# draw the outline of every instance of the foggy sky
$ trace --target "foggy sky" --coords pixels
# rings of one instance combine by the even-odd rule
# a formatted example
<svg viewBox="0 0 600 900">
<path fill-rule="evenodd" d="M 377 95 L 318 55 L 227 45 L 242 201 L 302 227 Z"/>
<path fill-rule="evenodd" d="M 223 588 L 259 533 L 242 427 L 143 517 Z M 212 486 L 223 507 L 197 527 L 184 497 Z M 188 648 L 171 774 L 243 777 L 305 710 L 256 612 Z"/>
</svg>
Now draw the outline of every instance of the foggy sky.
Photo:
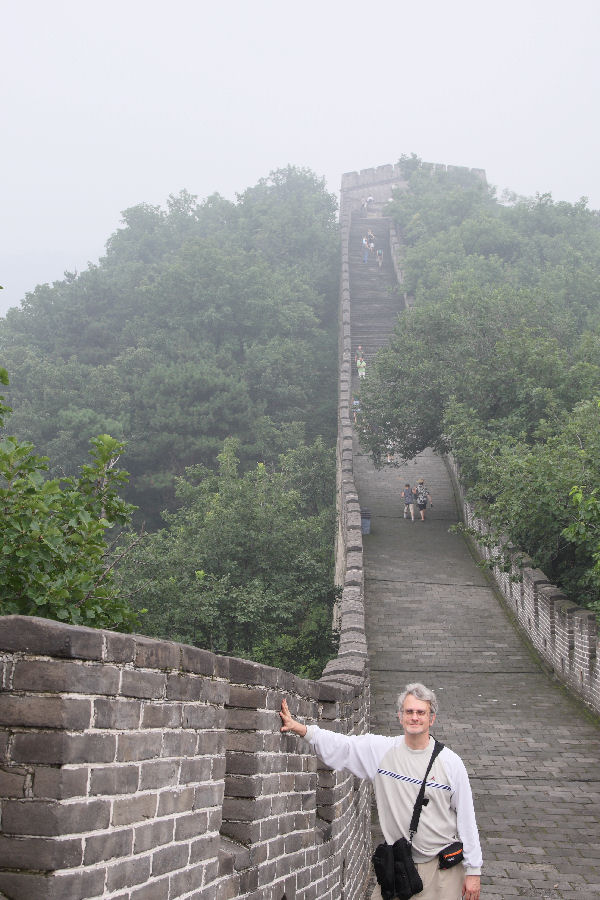
<svg viewBox="0 0 600 900">
<path fill-rule="evenodd" d="M 103 254 L 106 240 L 119 227 L 121 211 L 140 202 L 163 205 L 169 195 L 185 188 L 202 199 L 217 191 L 229 199 L 287 163 L 312 168 L 337 193 L 342 172 L 396 162 L 401 154 L 414 152 L 425 160 L 486 169 L 489 183 L 529 196 L 550 191 L 555 200 L 575 201 L 587 195 L 593 208 L 600 208 L 600 149 L 598 116 L 600 5 L 596 0 L 458 0 L 454 2 L 391 0 L 367 3 L 356 0 L 111 0 L 3 0 L 0 96 L 2 100 L 2 234 L 0 314 L 38 284 L 62 278 L 65 271 L 81 271 Z"/>
</svg>

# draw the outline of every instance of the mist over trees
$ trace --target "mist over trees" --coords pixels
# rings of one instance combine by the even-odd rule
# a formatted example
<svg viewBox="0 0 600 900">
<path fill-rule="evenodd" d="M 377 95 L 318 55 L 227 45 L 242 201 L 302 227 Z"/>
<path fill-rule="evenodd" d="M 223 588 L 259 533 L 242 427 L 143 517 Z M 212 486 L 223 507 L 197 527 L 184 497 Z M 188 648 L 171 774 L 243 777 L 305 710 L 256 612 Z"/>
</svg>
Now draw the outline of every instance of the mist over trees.
<svg viewBox="0 0 600 900">
<path fill-rule="evenodd" d="M 322 181 L 306 170 L 287 167 L 245 191 L 234 204 L 216 194 L 201 203 L 185 191 L 169 198 L 166 210 L 143 203 L 123 213 L 123 227 L 108 240 L 106 255 L 99 264 L 54 284 L 40 286 L 0 323 L 0 353 L 11 380 L 7 396 L 13 407 L 12 429 L 51 458 L 53 471 L 71 472 L 85 459 L 89 438 L 102 431 L 127 442 L 126 465 L 132 476 L 128 499 L 137 504 L 151 527 L 160 524 L 159 512 L 173 503 L 175 478 L 189 465 L 213 465 L 226 436 L 239 437 L 241 465 L 276 461 L 279 453 L 323 434 L 330 443 L 335 435 L 336 348 L 338 241 L 335 198 L 326 192 Z"/>
<path fill-rule="evenodd" d="M 600 522 L 596 495 L 600 482 L 600 216 L 583 199 L 575 204 L 553 202 L 550 194 L 532 198 L 506 197 L 499 203 L 490 187 L 468 171 L 431 172 L 415 156 L 402 159 L 410 190 L 398 194 L 387 210 L 397 223 L 403 244 L 404 288 L 413 296 L 415 307 L 401 316 L 389 346 L 378 354 L 361 393 L 362 442 L 380 462 L 391 438 L 398 454 L 408 460 L 428 446 L 441 450 L 451 449 L 461 465 L 471 499 L 496 532 L 527 553 L 572 599 L 600 610 Z"/>
<path fill-rule="evenodd" d="M 231 202 L 216 194 L 201 202 L 185 191 L 170 197 L 166 209 L 144 203 L 123 212 L 123 226 L 108 241 L 105 257 L 82 273 L 65 273 L 64 281 L 38 287 L 0 323 L 0 354 L 11 381 L 5 393 L 13 408 L 11 431 L 49 458 L 47 478 L 73 478 L 88 458 L 89 441 L 101 432 L 125 447 L 121 459 L 131 476 L 120 483 L 126 500 L 139 508 L 134 518 L 153 533 L 138 543 L 119 573 L 119 587 L 132 612 L 115 627 L 129 627 L 137 610 L 143 633 L 183 640 L 316 675 L 332 651 L 331 614 L 334 595 L 333 572 L 337 366 L 338 233 L 335 198 L 311 171 L 290 167 L 272 173 Z M 134 536 L 123 536 L 115 554 Z M 5 612 L 10 590 L 0 597 Z"/>
<path fill-rule="evenodd" d="M 334 653 L 335 637 L 332 632 L 332 614 L 335 592 L 333 581 L 333 539 L 335 524 L 335 452 L 318 439 L 312 444 L 281 455 L 277 469 L 260 464 L 244 473 L 239 472 L 238 440 L 226 439 L 215 474 L 200 466 L 189 468 L 177 486 L 178 510 L 165 514 L 168 526 L 151 535 L 125 558 L 119 573 L 125 593 L 139 594 L 147 611 L 142 617 L 145 633 L 190 643 L 219 652 L 245 657 L 313 677 L 319 677 L 327 659 Z"/>
</svg>

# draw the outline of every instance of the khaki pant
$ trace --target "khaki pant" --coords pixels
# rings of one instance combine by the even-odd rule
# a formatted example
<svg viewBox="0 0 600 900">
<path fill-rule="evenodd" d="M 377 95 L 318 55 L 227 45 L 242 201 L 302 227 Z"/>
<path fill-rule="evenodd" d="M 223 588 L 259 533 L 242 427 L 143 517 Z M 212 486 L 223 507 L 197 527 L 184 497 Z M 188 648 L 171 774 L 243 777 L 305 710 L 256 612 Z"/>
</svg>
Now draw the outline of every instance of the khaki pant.
<svg viewBox="0 0 600 900">
<path fill-rule="evenodd" d="M 437 858 L 425 863 L 416 863 L 418 871 L 423 883 L 423 891 L 414 896 L 420 900 L 461 900 L 462 894 L 462 887 L 464 880 L 464 868 L 461 863 L 450 869 L 440 870 Z M 371 900 L 382 900 L 381 891 L 377 883 L 371 896 Z"/>
</svg>

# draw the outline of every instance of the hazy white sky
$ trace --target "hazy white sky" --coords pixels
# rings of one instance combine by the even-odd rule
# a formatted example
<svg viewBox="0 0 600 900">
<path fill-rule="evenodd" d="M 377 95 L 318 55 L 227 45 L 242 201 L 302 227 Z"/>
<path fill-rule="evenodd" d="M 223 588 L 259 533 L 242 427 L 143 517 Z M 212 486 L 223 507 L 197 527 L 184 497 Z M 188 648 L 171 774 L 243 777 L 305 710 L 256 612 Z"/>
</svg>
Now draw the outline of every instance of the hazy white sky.
<svg viewBox="0 0 600 900">
<path fill-rule="evenodd" d="M 550 191 L 556 200 L 575 201 L 584 194 L 593 208 L 600 208 L 600 127 L 598 120 L 600 17 L 599 0 L 457 0 L 453 2 L 401 0 L 252 0 L 0 0 L 3 38 L 0 63 L 3 139 L 0 313 L 19 302 L 26 292 L 98 260 L 124 209 L 141 202 L 163 205 L 168 195 L 185 188 L 203 198 L 217 191 L 230 199 L 274 169 L 290 164 L 311 167 L 336 192 L 343 172 L 395 162 L 401 154 L 414 152 L 426 160 L 486 169 L 490 183 L 528 195 Z"/>
</svg>

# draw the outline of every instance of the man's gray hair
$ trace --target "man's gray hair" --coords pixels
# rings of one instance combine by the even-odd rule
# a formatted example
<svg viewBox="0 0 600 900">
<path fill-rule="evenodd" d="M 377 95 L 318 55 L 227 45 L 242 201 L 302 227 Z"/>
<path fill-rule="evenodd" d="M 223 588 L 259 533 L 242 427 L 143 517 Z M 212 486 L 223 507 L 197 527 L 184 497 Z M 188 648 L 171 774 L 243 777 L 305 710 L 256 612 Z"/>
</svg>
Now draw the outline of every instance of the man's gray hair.
<svg viewBox="0 0 600 900">
<path fill-rule="evenodd" d="M 397 704 L 398 712 L 402 712 L 404 701 L 409 694 L 414 696 L 418 699 L 430 703 L 430 713 L 436 715 L 438 710 L 438 706 L 437 699 L 434 692 L 421 683 L 412 683 L 406 685 L 403 691 L 398 695 Z"/>
</svg>

